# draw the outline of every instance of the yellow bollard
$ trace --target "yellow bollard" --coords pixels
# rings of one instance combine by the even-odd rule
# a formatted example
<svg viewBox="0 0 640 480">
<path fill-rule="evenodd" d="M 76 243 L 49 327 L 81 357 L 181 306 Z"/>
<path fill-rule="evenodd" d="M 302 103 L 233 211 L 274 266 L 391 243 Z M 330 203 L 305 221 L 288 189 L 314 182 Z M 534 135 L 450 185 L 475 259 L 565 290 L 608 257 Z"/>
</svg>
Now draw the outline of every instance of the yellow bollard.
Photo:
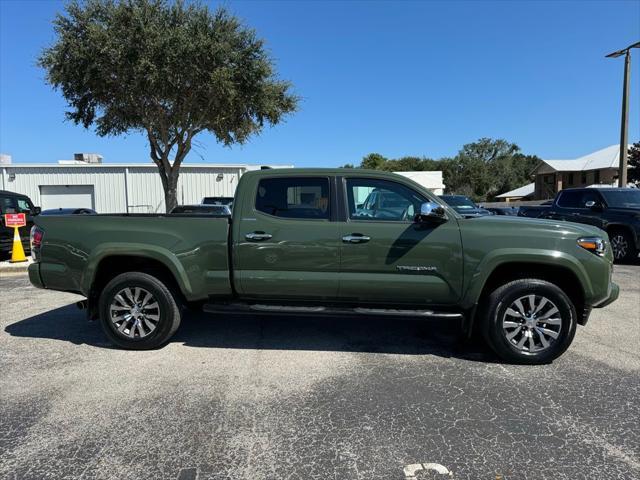
<svg viewBox="0 0 640 480">
<path fill-rule="evenodd" d="M 14 237 L 13 242 L 12 253 L 10 262 L 13 263 L 19 262 L 23 262 L 27 261 L 22 244 L 20 236 L 18 227 L 14 227 Z"/>
</svg>

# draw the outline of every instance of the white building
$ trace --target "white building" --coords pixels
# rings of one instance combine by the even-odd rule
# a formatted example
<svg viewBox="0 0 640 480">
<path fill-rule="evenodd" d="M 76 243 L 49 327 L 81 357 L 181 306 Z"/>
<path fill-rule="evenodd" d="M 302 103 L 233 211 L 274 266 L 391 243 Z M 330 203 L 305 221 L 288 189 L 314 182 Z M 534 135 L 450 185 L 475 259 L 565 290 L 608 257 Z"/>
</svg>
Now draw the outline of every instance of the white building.
<svg viewBox="0 0 640 480">
<path fill-rule="evenodd" d="M 165 213 L 164 193 L 157 167 L 153 164 L 113 164 L 91 163 L 84 161 L 67 161 L 57 164 L 0 164 L 0 189 L 12 191 L 28 195 L 35 204 L 43 209 L 67 207 L 82 207 L 93 208 L 99 213 Z M 199 204 L 205 196 L 233 196 L 239 179 L 244 172 L 261 168 L 261 165 L 233 164 L 182 164 L 178 184 L 178 204 Z M 291 165 L 269 165 L 274 168 L 291 167 Z"/>
<path fill-rule="evenodd" d="M 403 176 L 412 180 L 431 191 L 437 195 L 442 195 L 445 188 L 442 171 L 407 171 L 403 172 L 393 172 Z"/>
</svg>

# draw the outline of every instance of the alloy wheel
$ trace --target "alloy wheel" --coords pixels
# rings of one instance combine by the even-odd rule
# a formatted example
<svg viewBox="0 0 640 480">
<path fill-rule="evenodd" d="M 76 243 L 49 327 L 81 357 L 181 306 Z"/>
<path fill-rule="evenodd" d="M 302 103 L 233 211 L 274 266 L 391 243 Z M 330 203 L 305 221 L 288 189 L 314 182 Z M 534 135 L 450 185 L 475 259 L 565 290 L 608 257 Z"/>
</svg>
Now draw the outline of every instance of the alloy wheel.
<svg viewBox="0 0 640 480">
<path fill-rule="evenodd" d="M 122 336 L 128 339 L 141 339 L 146 337 L 152 333 L 157 327 L 160 319 L 160 308 L 158 303 L 151 293 L 143 288 L 137 287 L 128 287 L 121 290 L 114 296 L 109 308 L 110 315 L 110 319 L 117 333 Z"/>
<path fill-rule="evenodd" d="M 556 305 L 548 298 L 540 295 L 530 294 L 517 299 L 508 307 L 503 315 L 502 322 L 503 333 L 507 341 L 515 348 L 523 352 L 532 353 L 540 352 L 549 349 L 559 337 L 563 322 L 560 312 Z"/>
<path fill-rule="evenodd" d="M 623 259 L 627 254 L 629 247 L 625 236 L 621 234 L 616 234 L 610 241 L 613 253 L 616 260 Z"/>
</svg>

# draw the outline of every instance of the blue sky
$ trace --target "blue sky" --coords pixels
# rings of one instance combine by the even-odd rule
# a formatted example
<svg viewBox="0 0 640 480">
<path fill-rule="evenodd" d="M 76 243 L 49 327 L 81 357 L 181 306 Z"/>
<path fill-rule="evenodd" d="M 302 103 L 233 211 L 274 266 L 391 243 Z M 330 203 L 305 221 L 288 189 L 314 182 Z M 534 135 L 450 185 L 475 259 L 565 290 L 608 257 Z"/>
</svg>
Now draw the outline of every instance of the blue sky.
<svg viewBox="0 0 640 480">
<path fill-rule="evenodd" d="M 604 55 L 640 40 L 640 1 L 499 2 L 239 2 L 229 1 L 222 3 L 265 38 L 282 78 L 292 81 L 302 100 L 300 111 L 243 146 L 220 147 L 211 136 L 201 133 L 196 149 L 188 156 L 187 162 L 260 163 L 289 163 L 298 166 L 332 166 L 358 162 L 366 153 L 377 152 L 390 157 L 414 155 L 436 158 L 454 155 L 462 145 L 482 137 L 504 138 L 520 145 L 523 151 L 546 158 L 573 158 L 618 142 L 623 64 L 623 59 L 604 59 Z M 149 162 L 147 143 L 142 135 L 104 138 L 64 120 L 65 100 L 44 83 L 44 73 L 34 65 L 39 51 L 54 40 L 51 19 L 64 5 L 58 1 L 0 1 L 0 152 L 12 154 L 14 163 L 33 162 L 46 163 L 70 158 L 74 152 L 97 152 L 103 154 L 106 162 Z M 632 64 L 630 141 L 640 140 L 640 49 L 635 49 Z"/>
</svg>

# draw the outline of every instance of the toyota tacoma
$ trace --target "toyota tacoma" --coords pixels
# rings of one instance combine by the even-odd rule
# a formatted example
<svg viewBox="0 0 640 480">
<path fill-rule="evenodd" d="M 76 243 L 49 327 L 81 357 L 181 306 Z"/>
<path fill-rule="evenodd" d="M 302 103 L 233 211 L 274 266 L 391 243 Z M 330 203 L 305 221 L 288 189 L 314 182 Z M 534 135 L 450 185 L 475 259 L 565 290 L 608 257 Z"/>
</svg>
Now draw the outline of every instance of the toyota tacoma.
<svg viewBox="0 0 640 480">
<path fill-rule="evenodd" d="M 593 226 L 556 221 L 500 216 L 465 218 L 421 185 L 397 174 L 356 169 L 275 169 L 245 173 L 238 184 L 231 217 L 184 214 L 137 214 L 36 217 L 31 236 L 33 263 L 29 268 L 30 281 L 38 287 L 82 294 L 90 318 L 98 319 L 107 337 L 118 346 L 131 349 L 152 349 L 164 345 L 179 327 L 183 305 L 217 314 L 238 310 L 306 315 L 316 314 L 414 316 L 459 321 L 466 336 L 479 331 L 499 357 L 508 362 L 535 364 L 550 362 L 570 346 L 578 324 L 586 324 L 592 307 L 604 307 L 618 297 L 618 287 L 611 280 L 613 258 L 607 233 Z M 381 203 L 364 205 L 371 192 L 393 199 L 391 207 Z"/>
</svg>

